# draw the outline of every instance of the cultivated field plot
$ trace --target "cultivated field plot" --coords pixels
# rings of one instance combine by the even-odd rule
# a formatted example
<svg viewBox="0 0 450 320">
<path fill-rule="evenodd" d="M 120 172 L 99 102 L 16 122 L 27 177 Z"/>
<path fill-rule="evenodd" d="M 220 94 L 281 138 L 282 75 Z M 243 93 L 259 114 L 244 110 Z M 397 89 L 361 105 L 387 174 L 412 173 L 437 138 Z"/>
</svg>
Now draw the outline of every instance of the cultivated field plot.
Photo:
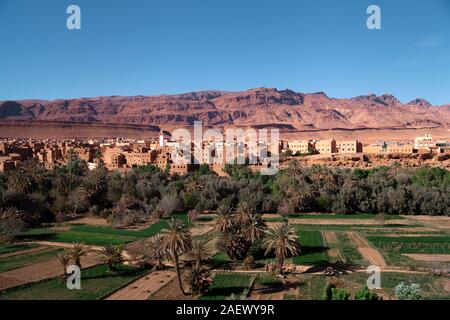
<svg viewBox="0 0 450 320">
<path fill-rule="evenodd" d="M 145 238 L 147 238 L 160 233 L 162 229 L 166 228 L 168 223 L 169 219 L 161 219 L 161 220 L 142 230 L 138 231 L 119 229 L 115 229 L 111 227 L 86 225 L 79 225 L 67 226 L 66 229 L 62 228 L 42 228 L 32 229 L 25 232 L 20 236 L 20 239 L 31 241 L 44 241 L 68 243 L 82 243 L 88 245 L 95 245 L 102 246 L 111 244 L 114 245 L 121 245 Z M 179 219 L 190 226 L 186 214 L 178 214 L 171 216 L 175 219 Z"/>
<path fill-rule="evenodd" d="M 279 278 L 268 272 L 268 264 L 274 265 L 276 259 L 273 253 L 266 255 L 263 242 L 258 243 L 249 252 L 255 259 L 255 265 L 249 269 L 240 261 L 234 261 L 215 245 L 222 233 L 214 229 L 215 214 L 191 224 L 186 214 L 175 214 L 174 218 L 180 219 L 191 228 L 192 239 L 205 241 L 212 250 L 213 256 L 208 265 L 212 272 L 212 284 L 204 295 L 196 296 L 184 296 L 180 291 L 173 264 L 167 264 L 165 270 L 152 272 L 148 269 L 122 265 L 117 272 L 108 272 L 98 250 L 107 244 L 134 246 L 159 233 L 168 226 L 168 219 L 162 219 L 155 223 L 136 229 L 117 229 L 99 224 L 62 223 L 28 230 L 21 234 L 19 243 L 0 246 L 0 299 L 40 299 L 45 300 L 72 299 L 126 299 L 131 300 L 154 299 L 174 300 L 195 299 L 217 300 L 228 299 L 322 299 L 328 283 L 349 292 L 351 297 L 364 286 L 367 276 L 364 269 L 371 264 L 382 265 L 382 288 L 377 293 L 387 299 L 395 299 L 394 287 L 403 281 L 421 283 L 424 299 L 440 299 L 448 297 L 450 286 L 448 277 L 431 276 L 427 271 L 431 266 L 449 266 L 450 246 L 450 236 L 446 230 L 435 228 L 429 224 L 424 224 L 418 220 L 395 216 L 387 218 L 383 225 L 372 215 L 362 214 L 340 216 L 327 214 L 301 215 L 289 216 L 288 221 L 295 230 L 302 251 L 298 256 L 288 257 L 285 262 L 286 277 Z M 83 260 L 82 290 L 67 290 L 65 285 L 60 279 L 62 268 L 55 256 L 74 242 L 84 243 L 90 252 Z M 269 226 L 280 225 L 280 216 L 266 215 Z M 330 267 L 339 273 L 331 277 L 325 273 Z M 13 275 L 20 275 L 21 279 L 14 279 Z M 34 279 L 26 274 L 37 274 Z M 180 258 L 185 263 L 185 255 Z"/>
<path fill-rule="evenodd" d="M 388 252 L 411 253 L 440 254 L 450 254 L 450 236 L 423 236 L 419 237 L 415 236 L 407 237 L 397 237 L 375 236 L 368 236 L 367 239 L 373 243 L 377 247 Z"/>
<path fill-rule="evenodd" d="M 106 266 L 101 265 L 87 269 L 82 270 L 82 286 L 81 290 L 68 290 L 65 282 L 57 278 L 42 281 L 25 285 L 0 292 L 0 300 L 94 300 L 101 299 L 145 274 L 146 270 L 124 266 L 120 266 L 116 272 L 112 273 L 108 272 Z"/>
<path fill-rule="evenodd" d="M 247 274 L 231 273 L 219 273 L 214 276 L 212 284 L 208 293 L 199 299 L 206 300 L 224 300 L 228 297 L 232 295 L 248 295 L 248 290 L 250 289 L 257 277 L 256 275 Z"/>
</svg>

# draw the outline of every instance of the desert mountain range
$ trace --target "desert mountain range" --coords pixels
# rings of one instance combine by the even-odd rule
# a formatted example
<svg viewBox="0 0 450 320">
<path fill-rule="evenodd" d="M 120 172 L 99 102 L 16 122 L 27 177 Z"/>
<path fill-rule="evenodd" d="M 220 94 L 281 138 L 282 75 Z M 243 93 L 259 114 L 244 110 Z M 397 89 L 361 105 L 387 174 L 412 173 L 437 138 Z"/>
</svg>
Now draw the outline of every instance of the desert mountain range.
<svg viewBox="0 0 450 320">
<path fill-rule="evenodd" d="M 90 124 L 151 125 L 191 125 L 198 120 L 209 126 L 236 126 L 277 127 L 287 130 L 322 129 L 365 129 L 400 128 L 404 129 L 431 128 L 450 128 L 450 105 L 440 106 L 433 106 L 424 99 L 418 98 L 406 104 L 402 103 L 392 95 L 386 94 L 379 96 L 373 94 L 351 98 L 331 98 L 322 92 L 308 94 L 295 92 L 291 90 L 279 90 L 271 88 L 258 88 L 240 92 L 206 91 L 172 95 L 148 96 L 117 96 L 48 101 L 44 100 L 32 100 L 4 101 L 0 102 L 0 122 L 10 121 L 29 122 L 58 122 Z"/>
</svg>

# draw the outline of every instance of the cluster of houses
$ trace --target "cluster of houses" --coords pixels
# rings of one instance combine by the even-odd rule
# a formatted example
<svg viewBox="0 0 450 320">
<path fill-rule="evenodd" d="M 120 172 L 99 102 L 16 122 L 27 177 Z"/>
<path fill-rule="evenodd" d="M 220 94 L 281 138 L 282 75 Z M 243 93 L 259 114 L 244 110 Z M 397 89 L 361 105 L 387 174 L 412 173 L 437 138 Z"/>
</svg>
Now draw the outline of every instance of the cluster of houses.
<svg viewBox="0 0 450 320">
<path fill-rule="evenodd" d="M 402 143 L 395 141 L 385 141 L 374 144 L 365 145 L 361 142 L 357 140 L 347 140 L 341 141 L 333 139 L 323 140 L 297 140 L 287 141 L 287 145 L 284 146 L 284 151 L 289 151 L 294 155 L 301 155 L 324 154 L 328 155 L 333 154 L 352 154 L 356 153 L 373 154 L 403 154 L 426 153 L 434 153 L 432 154 L 446 153 L 450 152 L 450 142 L 447 140 L 434 140 L 431 134 L 427 134 L 424 136 L 416 137 L 413 143 Z"/>
<path fill-rule="evenodd" d="M 12 170 L 20 163 L 31 158 L 36 158 L 47 169 L 66 163 L 71 157 L 75 156 L 85 161 L 91 170 L 97 167 L 101 158 L 108 170 L 126 171 L 132 168 L 152 164 L 173 174 L 183 175 L 189 172 L 197 170 L 200 164 L 208 164 L 210 169 L 223 176 L 224 164 L 239 159 L 243 163 L 248 163 L 257 169 L 263 167 L 268 167 L 273 156 L 273 144 L 258 140 L 255 145 L 251 145 L 247 140 L 227 142 L 213 139 L 201 142 L 200 150 L 194 151 L 194 144 L 190 142 L 174 141 L 162 131 L 158 139 L 133 140 L 129 139 L 100 139 L 80 140 L 74 139 L 62 141 L 56 140 L 0 140 L 0 172 Z M 324 140 L 292 140 L 276 142 L 275 149 L 282 154 L 288 152 L 293 155 L 333 154 L 337 153 L 346 154 L 364 153 L 369 154 L 398 153 L 404 154 L 423 153 L 450 153 L 450 142 L 443 140 L 434 140 L 431 134 L 415 138 L 414 143 L 382 142 L 376 144 L 364 145 L 358 140 L 339 141 L 334 139 Z M 185 158 L 189 161 L 177 161 L 173 158 Z"/>
</svg>

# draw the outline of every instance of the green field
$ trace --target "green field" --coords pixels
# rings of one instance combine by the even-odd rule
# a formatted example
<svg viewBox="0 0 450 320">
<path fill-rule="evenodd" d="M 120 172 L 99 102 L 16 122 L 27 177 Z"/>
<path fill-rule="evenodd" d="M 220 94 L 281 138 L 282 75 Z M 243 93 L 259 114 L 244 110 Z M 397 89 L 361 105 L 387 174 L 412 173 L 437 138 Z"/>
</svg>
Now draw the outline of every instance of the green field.
<svg viewBox="0 0 450 320">
<path fill-rule="evenodd" d="M 24 243 L 26 244 L 12 244 L 8 245 L 0 246 L 0 254 L 6 254 L 10 253 L 17 252 L 30 249 L 38 248 L 40 246 L 37 244 L 28 244 Z"/>
<path fill-rule="evenodd" d="M 58 253 L 62 251 L 62 249 L 54 248 L 50 248 L 42 252 L 32 253 L 14 256 L 10 257 L 0 258 L 0 272 L 4 272 L 26 266 L 31 264 L 40 262 L 48 260 L 50 258 L 55 257 Z"/>
<path fill-rule="evenodd" d="M 33 240 L 50 241 L 68 243 L 83 243 L 89 245 L 95 245 L 104 246 L 109 244 L 116 245 L 121 245 L 135 241 L 143 238 L 147 238 L 159 233 L 168 226 L 169 219 L 161 219 L 161 220 L 141 231 L 136 231 L 119 229 L 115 229 L 111 227 L 107 227 L 84 225 L 78 225 L 70 226 L 70 230 L 59 230 L 48 228 L 41 228 L 31 229 L 21 234 L 20 239 Z M 192 225 L 188 220 L 187 215 L 183 214 L 172 215 L 173 218 L 183 220 L 188 226 Z"/>
<path fill-rule="evenodd" d="M 337 243 L 336 246 L 339 250 L 343 258 L 345 263 L 352 265 L 365 265 L 367 264 L 357 249 L 350 241 L 346 233 L 342 232 L 336 232 Z"/>
<path fill-rule="evenodd" d="M 301 255 L 292 258 L 292 263 L 299 265 L 323 265 L 329 263 L 329 258 L 327 254 L 327 249 L 321 233 L 320 231 L 313 231 L 301 229 L 297 231 L 299 237 L 299 241 L 301 246 Z"/>
<path fill-rule="evenodd" d="M 143 275 L 146 271 L 142 269 L 137 269 L 125 266 L 120 266 L 117 272 L 111 273 L 107 271 L 107 267 L 103 265 L 99 265 L 88 269 L 82 270 L 81 290 L 68 290 L 65 283 L 58 279 L 51 279 L 6 290 L 0 293 L 0 300 L 98 300 L 121 288 Z"/>
<path fill-rule="evenodd" d="M 354 219 L 357 220 L 371 220 L 376 219 L 377 216 L 374 214 L 367 214 L 362 213 L 358 214 L 292 214 L 285 216 L 289 219 L 322 219 L 345 220 L 350 220 Z M 386 220 L 401 220 L 405 218 L 398 215 L 386 215 Z M 274 218 L 267 218 L 266 221 L 269 222 L 283 222 L 285 219 L 285 217 L 276 217 Z"/>
<path fill-rule="evenodd" d="M 225 273 L 219 273 L 214 276 L 213 281 L 208 293 L 200 298 L 202 300 L 224 300 L 232 294 L 238 295 L 243 293 L 247 289 L 249 289 L 254 281 L 256 276 L 252 275 L 244 274 L 239 274 L 235 273 L 231 274 Z"/>
<path fill-rule="evenodd" d="M 404 253 L 413 253 L 436 254 L 450 254 L 450 236 L 435 236 L 401 237 L 372 236 L 371 236 L 366 237 L 375 247 L 387 252 Z"/>
</svg>

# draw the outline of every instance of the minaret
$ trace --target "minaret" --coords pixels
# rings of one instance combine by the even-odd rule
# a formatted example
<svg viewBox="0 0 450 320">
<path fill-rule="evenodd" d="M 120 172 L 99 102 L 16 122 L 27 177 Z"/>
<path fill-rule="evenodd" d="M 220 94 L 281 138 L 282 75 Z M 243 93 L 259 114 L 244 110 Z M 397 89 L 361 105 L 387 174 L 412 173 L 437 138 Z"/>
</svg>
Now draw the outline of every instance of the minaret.
<svg viewBox="0 0 450 320">
<path fill-rule="evenodd" d="M 160 131 L 159 140 L 159 144 L 161 148 L 164 147 L 165 143 L 164 134 L 163 130 Z"/>
</svg>

